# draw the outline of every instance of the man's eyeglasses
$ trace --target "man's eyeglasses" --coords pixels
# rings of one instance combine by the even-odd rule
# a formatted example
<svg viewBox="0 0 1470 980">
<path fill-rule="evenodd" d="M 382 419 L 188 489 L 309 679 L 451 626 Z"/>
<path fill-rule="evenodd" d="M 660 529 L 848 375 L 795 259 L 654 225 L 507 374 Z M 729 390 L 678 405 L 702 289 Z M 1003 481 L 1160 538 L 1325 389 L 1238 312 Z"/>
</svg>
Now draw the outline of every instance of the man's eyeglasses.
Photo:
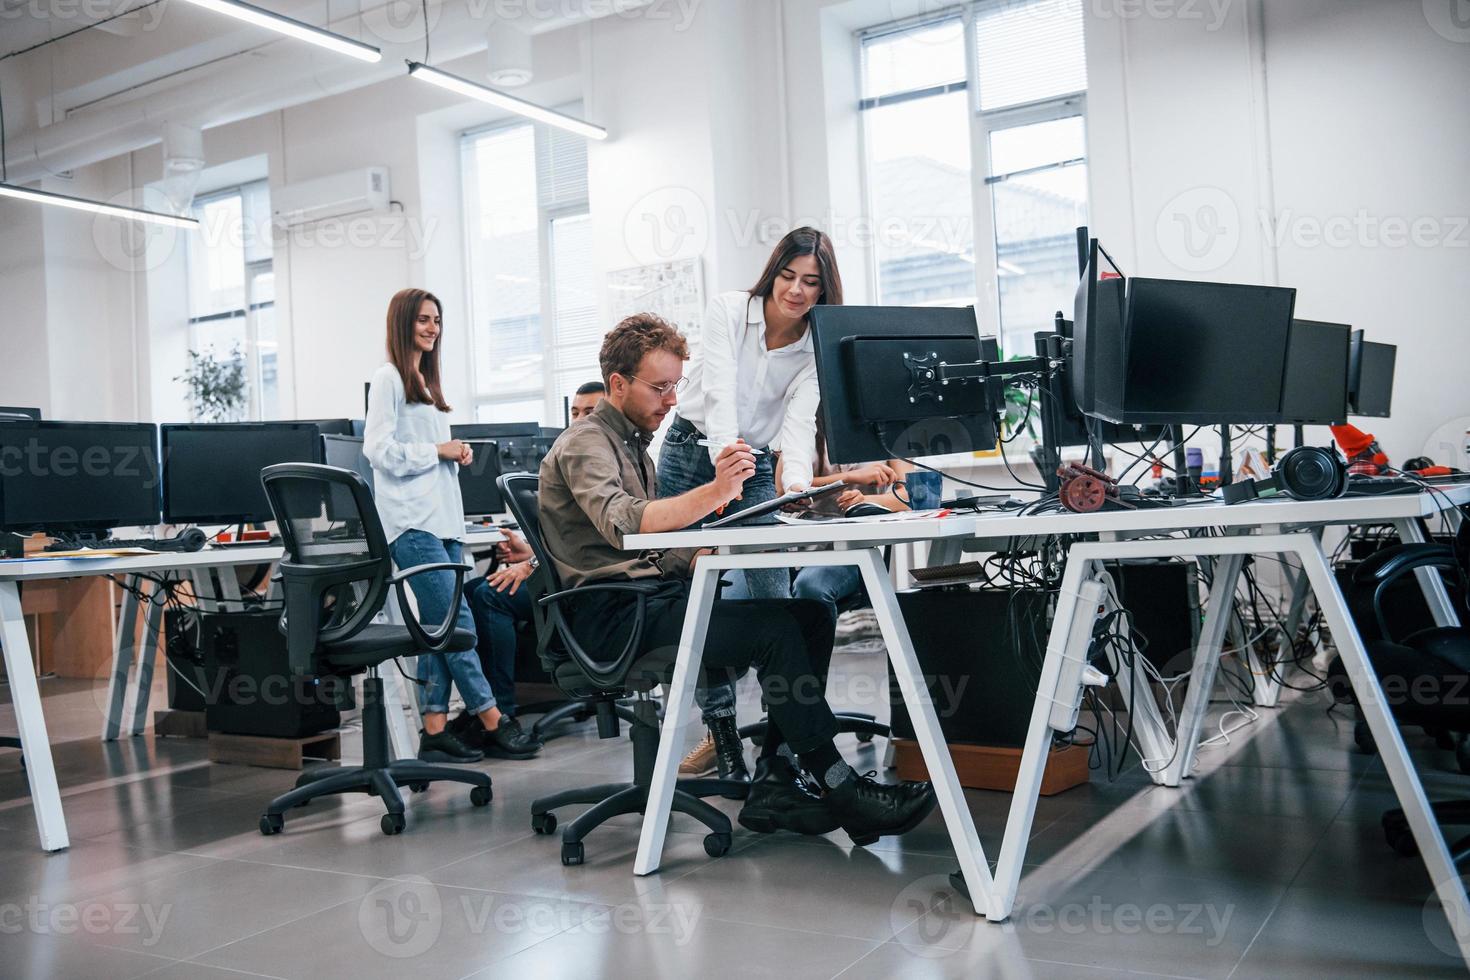
<svg viewBox="0 0 1470 980">
<path fill-rule="evenodd" d="M 683 376 L 675 381 L 657 385 L 635 376 L 630 375 L 633 379 L 646 385 L 658 393 L 660 397 L 666 397 L 671 393 L 681 393 L 687 388 L 688 378 Z"/>
</svg>

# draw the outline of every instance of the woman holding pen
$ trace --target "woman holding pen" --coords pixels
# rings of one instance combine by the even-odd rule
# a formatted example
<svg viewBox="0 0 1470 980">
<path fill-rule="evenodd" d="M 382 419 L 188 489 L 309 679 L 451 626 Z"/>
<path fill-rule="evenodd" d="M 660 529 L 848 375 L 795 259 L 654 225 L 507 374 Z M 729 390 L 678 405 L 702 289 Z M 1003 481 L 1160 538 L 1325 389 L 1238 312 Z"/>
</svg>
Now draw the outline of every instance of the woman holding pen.
<svg viewBox="0 0 1470 980">
<path fill-rule="evenodd" d="M 716 295 L 708 308 L 699 352 L 691 363 L 687 385 L 661 448 L 657 471 L 659 497 L 676 496 L 714 479 L 714 460 L 725 446 L 741 439 L 758 450 L 755 473 L 744 485 L 742 496 L 729 506 L 737 511 L 811 485 L 819 392 L 808 314 L 815 304 L 842 304 L 842 286 L 833 246 L 827 234 L 802 226 L 782 237 L 753 288 Z M 715 763 L 727 779 L 747 777 L 735 722 L 734 687 L 711 688 L 700 701 L 713 735 L 697 748 L 699 770 L 707 772 Z M 786 569 L 746 570 L 745 591 L 750 598 L 784 598 L 790 595 L 790 576 Z M 776 487 L 773 446 L 783 450 L 783 487 Z"/>
<path fill-rule="evenodd" d="M 375 502 L 395 565 L 401 569 L 432 563 L 461 562 L 464 520 L 457 467 L 473 462 L 473 450 L 467 443 L 450 437 L 449 413 L 440 382 L 441 304 L 433 294 L 412 287 L 395 293 L 387 310 L 387 361 L 376 370 L 370 384 L 363 453 L 373 468 Z M 472 643 L 469 649 L 418 656 L 418 676 L 422 685 L 423 729 L 418 757 L 427 762 L 471 763 L 484 757 L 480 748 L 465 743 L 446 727 L 451 681 L 459 690 L 467 711 L 478 718 L 486 732 L 495 732 L 502 719 Z M 423 573 L 409 580 L 422 620 L 435 625 L 453 618 L 457 629 L 475 634 L 473 616 L 462 595 L 457 608 L 449 608 L 454 593 L 452 572 Z"/>
</svg>

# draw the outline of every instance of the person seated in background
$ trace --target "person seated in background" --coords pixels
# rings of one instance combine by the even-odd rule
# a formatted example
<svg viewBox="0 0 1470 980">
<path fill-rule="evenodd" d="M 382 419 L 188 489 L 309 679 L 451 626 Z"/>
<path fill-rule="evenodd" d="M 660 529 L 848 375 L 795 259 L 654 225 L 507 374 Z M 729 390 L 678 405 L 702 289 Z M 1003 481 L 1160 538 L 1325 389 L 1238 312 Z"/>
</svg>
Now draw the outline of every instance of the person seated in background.
<svg viewBox="0 0 1470 980">
<path fill-rule="evenodd" d="M 537 562 L 528 544 L 511 529 L 503 529 L 505 540 L 496 547 L 500 565 L 495 571 L 466 585 L 465 593 L 475 624 L 478 638 L 477 651 L 482 667 L 501 712 L 500 727 L 486 734 L 473 715 L 459 715 L 451 723 L 460 739 L 478 745 L 487 756 L 516 760 L 532 758 L 544 747 L 542 741 L 522 728 L 516 718 L 515 667 L 517 626 L 532 619 L 531 590 L 524 585 L 535 574 Z"/>
<path fill-rule="evenodd" d="M 599 381 L 591 381 L 581 385 L 575 392 L 570 404 L 570 421 L 575 422 L 589 415 L 605 395 L 606 389 L 603 383 Z"/>
<path fill-rule="evenodd" d="M 813 486 L 818 487 L 841 481 L 851 485 L 836 495 L 836 499 L 820 498 L 813 502 L 812 509 L 840 516 L 859 504 L 871 504 L 890 511 L 909 510 L 907 502 L 899 499 L 894 489 L 914 467 L 899 459 L 858 464 L 834 464 L 828 459 L 824 423 L 818 411 Z M 860 572 L 856 565 L 805 566 L 798 570 L 792 588 L 794 597 L 818 600 L 827 607 L 834 621 L 838 619 L 839 606 L 863 590 Z"/>
<path fill-rule="evenodd" d="M 540 465 L 539 503 L 546 549 L 569 590 L 594 582 L 661 579 L 677 588 L 674 594 L 646 604 L 642 657 L 657 665 L 678 649 L 689 598 L 689 580 L 696 554 L 689 550 L 630 552 L 623 548 L 625 534 L 683 530 L 737 498 L 756 469 L 752 448 L 738 437 L 716 455 L 713 480 L 674 496 L 656 499 L 656 472 L 647 446 L 677 401 L 689 348 L 674 326 L 650 313 L 625 318 L 605 338 L 599 356 L 608 397 L 585 420 L 565 430 Z M 834 744 L 838 724 L 824 694 L 833 640 L 832 619 L 818 602 L 786 598 L 713 602 L 703 649 L 702 668 L 739 674 L 755 666 L 770 714 L 756 775 L 738 821 L 745 827 L 761 833 L 782 829 L 816 835 L 842 827 L 859 846 L 914 829 L 935 806 L 934 790 L 926 781 L 884 785 L 851 769 Z M 639 598 L 623 592 L 585 592 L 571 611 L 570 628 L 581 635 L 616 636 L 630 629 Z M 665 732 L 682 728 L 682 719 L 667 718 Z"/>
</svg>

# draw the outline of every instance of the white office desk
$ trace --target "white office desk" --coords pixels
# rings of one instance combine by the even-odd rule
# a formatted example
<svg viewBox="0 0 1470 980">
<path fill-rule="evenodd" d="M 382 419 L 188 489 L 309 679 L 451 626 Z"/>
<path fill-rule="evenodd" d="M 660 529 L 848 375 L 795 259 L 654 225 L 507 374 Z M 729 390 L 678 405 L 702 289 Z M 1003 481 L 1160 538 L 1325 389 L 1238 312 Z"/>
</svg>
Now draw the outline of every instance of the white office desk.
<svg viewBox="0 0 1470 980">
<path fill-rule="evenodd" d="M 193 553 L 165 553 L 97 559 L 39 558 L 0 561 L 0 637 L 42 849 L 55 852 L 69 845 L 47 730 L 19 596 L 20 582 L 95 576 L 123 576 L 130 580 L 119 611 L 107 701 L 103 711 L 102 740 L 117 739 L 128 717 L 128 735 L 141 735 L 145 729 L 163 614 L 164 592 L 152 579 L 165 575 L 203 576 L 222 569 L 277 562 L 284 552 L 278 545 L 209 548 Z M 385 683 L 385 704 L 389 715 L 391 740 L 396 757 L 411 758 L 417 747 L 403 708 L 406 700 L 401 688 L 409 682 L 400 678 L 400 684 Z M 202 602 L 207 608 L 229 608 L 241 598 L 232 576 L 226 575 L 217 583 L 223 594 L 210 591 Z M 480 547 L 504 540 L 499 530 L 488 529 L 467 534 L 466 544 Z M 138 600 L 134 592 L 147 596 L 141 655 L 137 637 Z M 132 685 L 128 681 L 135 660 L 139 669 Z M 396 611 L 396 599 L 389 596 L 390 618 Z M 131 688 L 131 710 L 127 705 Z"/>
<path fill-rule="evenodd" d="M 1320 528 L 1331 524 L 1392 523 L 1406 541 L 1422 540 L 1418 520 L 1470 500 L 1470 486 L 1423 494 L 1348 498 L 1320 502 L 1264 501 L 1232 506 L 1216 503 L 1091 514 L 983 515 L 889 523 L 784 525 L 628 536 L 627 549 L 719 548 L 696 565 L 656 763 L 634 871 L 641 876 L 659 868 L 685 726 L 690 724 L 694 689 L 718 573 L 731 568 L 852 564 L 860 568 L 975 910 L 995 922 L 1008 918 L 1015 899 L 1051 737 L 1048 722 L 1053 703 L 1076 693 L 1057 690 L 1064 657 L 1085 657 L 1097 617 L 1107 610 L 1101 583 L 1104 562 L 1120 558 L 1173 556 L 1215 560 L 1211 599 L 1176 737 L 1172 738 L 1151 699 L 1131 707 L 1143 755 L 1162 764 L 1154 779 L 1175 787 L 1189 772 L 1219 661 L 1239 573 L 1246 554 L 1285 555 L 1296 560 L 1325 617 L 1397 795 L 1452 924 L 1470 922 L 1470 904 L 1342 598 L 1321 545 Z M 961 790 L 881 556 L 882 546 L 928 539 L 943 561 L 953 560 L 963 546 L 990 551 L 1013 538 L 1096 534 L 1101 540 L 1073 544 L 1069 553 L 997 868 L 993 876 Z M 1420 576 L 1437 619 L 1456 621 L 1437 575 Z M 1458 929 L 1462 953 L 1470 964 L 1470 930 Z M 1124 693 L 1128 664 L 1115 661 Z M 1206 528 L 1219 528 L 1223 535 L 1200 535 Z M 824 545 L 826 550 L 785 551 Z"/>
</svg>

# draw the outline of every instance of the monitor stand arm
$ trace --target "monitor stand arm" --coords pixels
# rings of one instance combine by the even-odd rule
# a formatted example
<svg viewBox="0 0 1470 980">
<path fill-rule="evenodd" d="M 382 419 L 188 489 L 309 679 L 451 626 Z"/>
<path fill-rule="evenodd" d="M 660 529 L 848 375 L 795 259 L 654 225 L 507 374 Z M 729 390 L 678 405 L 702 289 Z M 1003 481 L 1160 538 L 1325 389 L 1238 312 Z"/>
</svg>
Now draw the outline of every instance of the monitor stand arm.
<svg viewBox="0 0 1470 980">
<path fill-rule="evenodd" d="M 1233 464 L 1231 452 L 1231 426 L 1227 424 L 1220 427 L 1221 449 L 1219 468 L 1219 477 L 1221 487 L 1230 485 L 1232 481 L 1232 468 Z"/>
<path fill-rule="evenodd" d="M 1187 464 L 1184 430 L 1182 425 L 1174 425 L 1169 427 L 1172 446 L 1176 496 L 1182 497 L 1190 495 L 1193 491 L 1189 478 Z"/>
</svg>

